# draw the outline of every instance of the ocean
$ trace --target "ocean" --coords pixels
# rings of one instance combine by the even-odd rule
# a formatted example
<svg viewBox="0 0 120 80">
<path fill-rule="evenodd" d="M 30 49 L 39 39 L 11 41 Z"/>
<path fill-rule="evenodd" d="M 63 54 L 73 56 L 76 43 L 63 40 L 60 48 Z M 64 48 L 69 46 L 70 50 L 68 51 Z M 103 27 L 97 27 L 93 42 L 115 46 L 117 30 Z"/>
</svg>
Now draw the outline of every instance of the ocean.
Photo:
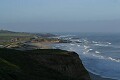
<svg viewBox="0 0 120 80">
<path fill-rule="evenodd" d="M 89 72 L 100 76 L 104 78 L 108 78 L 113 79 L 120 80 L 120 34 L 118 33 L 108 33 L 110 34 L 106 33 L 57 33 L 58 36 L 55 38 L 58 38 L 66 40 L 70 40 L 72 42 L 70 43 L 58 43 L 53 45 L 54 48 L 66 50 L 70 51 L 74 51 L 79 54 L 79 56 L 81 59 L 85 67 Z"/>
</svg>

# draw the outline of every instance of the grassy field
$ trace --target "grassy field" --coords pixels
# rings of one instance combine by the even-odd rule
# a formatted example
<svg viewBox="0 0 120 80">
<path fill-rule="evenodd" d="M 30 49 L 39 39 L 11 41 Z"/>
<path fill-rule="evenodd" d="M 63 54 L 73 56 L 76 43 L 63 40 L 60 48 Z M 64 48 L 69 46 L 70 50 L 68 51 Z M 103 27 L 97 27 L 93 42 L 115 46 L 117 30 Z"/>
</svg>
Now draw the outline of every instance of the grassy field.
<svg viewBox="0 0 120 80">
<path fill-rule="evenodd" d="M 31 36 L 31 34 L 23 33 L 0 33 L 0 36 Z"/>
<path fill-rule="evenodd" d="M 29 33 L 25 33 L 15 32 L 11 32 L 7 31 L 6 33 L 6 31 L 2 32 L 4 31 L 0 32 L 0 45 L 4 45 L 2 46 L 9 45 L 19 43 L 21 42 L 30 40 L 30 37 L 31 39 L 34 35 Z M 15 40 L 16 38 L 20 40 Z"/>
</svg>

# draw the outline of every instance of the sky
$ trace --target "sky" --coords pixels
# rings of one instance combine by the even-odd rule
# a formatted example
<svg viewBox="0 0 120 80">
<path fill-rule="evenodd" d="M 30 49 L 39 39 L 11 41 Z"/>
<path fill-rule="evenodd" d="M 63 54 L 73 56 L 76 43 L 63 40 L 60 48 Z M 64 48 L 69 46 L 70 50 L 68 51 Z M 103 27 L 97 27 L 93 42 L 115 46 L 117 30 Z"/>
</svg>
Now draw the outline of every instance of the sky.
<svg viewBox="0 0 120 80">
<path fill-rule="evenodd" d="M 120 0 L 0 0 L 0 29 L 5 29 L 13 31 L 30 32 L 120 32 Z"/>
</svg>

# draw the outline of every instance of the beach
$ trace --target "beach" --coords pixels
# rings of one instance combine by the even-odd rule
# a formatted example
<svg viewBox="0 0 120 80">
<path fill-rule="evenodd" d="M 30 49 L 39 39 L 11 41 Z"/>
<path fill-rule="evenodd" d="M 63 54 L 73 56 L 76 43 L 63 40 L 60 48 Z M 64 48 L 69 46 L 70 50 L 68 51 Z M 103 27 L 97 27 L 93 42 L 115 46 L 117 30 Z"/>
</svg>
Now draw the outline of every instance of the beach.
<svg viewBox="0 0 120 80">
<path fill-rule="evenodd" d="M 120 53 L 119 55 L 120 51 L 120 35 L 118 34 L 106 34 L 108 33 L 104 34 L 100 33 L 98 34 L 88 33 L 84 34 L 80 33 L 74 33 L 70 35 L 66 35 L 69 34 L 71 33 L 66 33 L 67 34 L 61 34 L 65 37 L 61 39 L 63 39 L 67 40 L 66 39 L 73 41 L 74 42 L 70 43 L 55 44 L 56 48 L 62 49 L 65 50 L 73 51 L 77 53 L 78 53 L 79 56 L 83 63 L 83 64 L 89 72 L 94 73 L 89 75 L 91 75 L 91 79 L 94 80 L 119 80 L 120 78 L 120 68 L 119 70 L 120 63 L 119 65 L 120 61 Z M 77 43 L 74 41 L 81 41 L 81 43 Z M 59 37 L 61 38 L 61 36 Z"/>
<path fill-rule="evenodd" d="M 35 43 L 29 43 L 29 45 L 35 46 L 41 49 L 51 49 L 53 47 L 50 45 L 54 43 L 51 42 L 39 42 Z M 106 78 L 99 76 L 101 75 L 97 75 L 89 72 L 89 74 L 91 78 L 91 80 L 117 80 L 115 79 Z"/>
<path fill-rule="evenodd" d="M 38 49 L 51 49 L 52 47 L 51 46 L 52 42 L 34 42 L 36 43 L 30 42 L 32 43 L 26 43 L 29 45 L 34 46 Z"/>
</svg>

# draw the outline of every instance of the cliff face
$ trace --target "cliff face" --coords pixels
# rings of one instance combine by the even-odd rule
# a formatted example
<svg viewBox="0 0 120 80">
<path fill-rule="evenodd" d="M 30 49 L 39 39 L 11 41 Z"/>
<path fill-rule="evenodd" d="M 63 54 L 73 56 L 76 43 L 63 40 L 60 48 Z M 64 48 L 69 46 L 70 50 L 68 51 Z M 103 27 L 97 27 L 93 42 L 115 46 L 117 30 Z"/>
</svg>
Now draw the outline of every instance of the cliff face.
<svg viewBox="0 0 120 80">
<path fill-rule="evenodd" d="M 25 51 L 21 51 L 6 49 L 0 49 L 0 59 L 1 57 L 0 66 L 0 80 L 90 80 L 89 74 L 88 73 L 82 64 L 81 60 L 79 58 L 78 54 L 74 52 L 71 52 L 60 50 L 49 49 Z"/>
</svg>

